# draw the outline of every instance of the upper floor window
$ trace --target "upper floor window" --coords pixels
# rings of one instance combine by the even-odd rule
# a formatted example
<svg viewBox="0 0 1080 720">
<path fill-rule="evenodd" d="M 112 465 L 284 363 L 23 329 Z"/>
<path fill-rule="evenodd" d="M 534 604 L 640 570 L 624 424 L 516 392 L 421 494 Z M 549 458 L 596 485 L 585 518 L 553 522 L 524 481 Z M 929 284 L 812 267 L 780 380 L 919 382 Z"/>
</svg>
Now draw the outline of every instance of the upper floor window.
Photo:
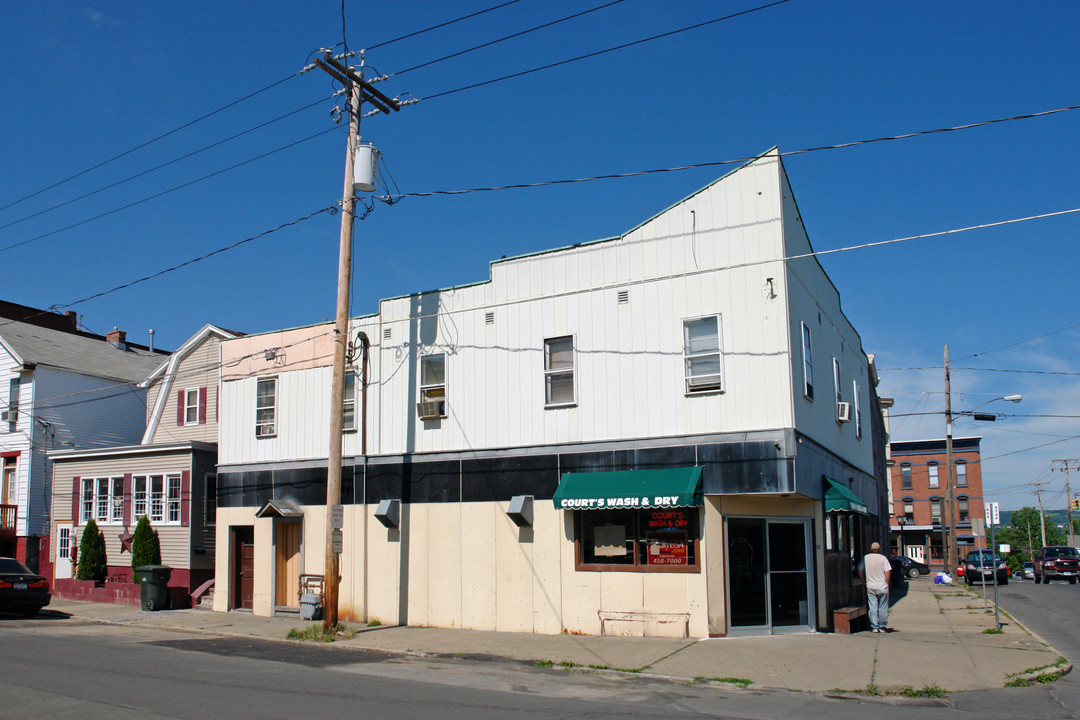
<svg viewBox="0 0 1080 720">
<path fill-rule="evenodd" d="M 832 360 L 834 381 L 834 388 L 837 404 L 843 401 L 842 395 L 841 376 L 841 365 L 839 359 L 834 357 Z"/>
<path fill-rule="evenodd" d="M 255 431 L 256 437 L 271 437 L 276 435 L 276 397 L 277 377 L 272 377 L 258 379 L 256 390 L 256 426 Z"/>
<path fill-rule="evenodd" d="M 184 425 L 191 425 L 198 424 L 199 420 L 199 388 L 192 388 L 184 391 Z"/>
<path fill-rule="evenodd" d="M 802 335 L 803 372 L 804 386 L 804 396 L 808 399 L 813 400 L 814 396 L 813 381 L 813 369 L 811 335 L 811 330 L 805 323 L 801 323 Z"/>
<path fill-rule="evenodd" d="M 345 431 L 352 431 L 356 430 L 356 375 L 354 371 L 347 371 L 344 378 L 345 384 L 344 393 L 343 410 L 342 429 Z"/>
<path fill-rule="evenodd" d="M 928 465 L 929 487 L 932 488 L 938 488 L 939 486 L 938 464 L 935 462 L 930 462 Z"/>
<path fill-rule="evenodd" d="M 930 505 L 931 523 L 942 523 L 942 499 L 939 497 L 934 497 L 930 499 Z"/>
<path fill-rule="evenodd" d="M 18 418 L 20 383 L 20 379 L 16 377 L 9 380 L 9 394 L 6 420 L 10 426 L 14 426 L 17 422 Z"/>
<path fill-rule="evenodd" d="M 960 522 L 968 522 L 970 518 L 969 511 L 969 499 L 965 496 L 959 496 L 957 499 L 957 506 L 958 518 Z"/>
<path fill-rule="evenodd" d="M 545 405 L 549 407 L 574 405 L 575 400 L 574 363 L 574 336 L 564 336 L 544 340 L 544 359 Z"/>
<path fill-rule="evenodd" d="M 956 462 L 955 468 L 956 486 L 959 487 L 967 486 L 966 465 L 965 461 L 961 460 Z"/>
<path fill-rule="evenodd" d="M 902 463 L 901 468 L 902 488 L 900 489 L 908 490 L 912 489 L 912 482 L 911 467 L 910 463 Z"/>
<path fill-rule="evenodd" d="M 903 498 L 903 514 L 906 522 L 914 522 L 914 503 L 913 498 Z"/>
<path fill-rule="evenodd" d="M 420 416 L 425 419 L 432 418 L 446 417 L 446 355 L 441 353 L 422 356 L 420 362 Z"/>
<path fill-rule="evenodd" d="M 714 315 L 700 318 L 683 320 L 683 329 L 685 377 L 685 392 L 690 393 L 723 390 L 723 370 L 720 316 Z"/>
<path fill-rule="evenodd" d="M 852 401 L 854 417 L 855 433 L 857 439 L 861 439 L 862 435 L 860 392 L 858 381 L 853 381 L 853 394 Z"/>
</svg>

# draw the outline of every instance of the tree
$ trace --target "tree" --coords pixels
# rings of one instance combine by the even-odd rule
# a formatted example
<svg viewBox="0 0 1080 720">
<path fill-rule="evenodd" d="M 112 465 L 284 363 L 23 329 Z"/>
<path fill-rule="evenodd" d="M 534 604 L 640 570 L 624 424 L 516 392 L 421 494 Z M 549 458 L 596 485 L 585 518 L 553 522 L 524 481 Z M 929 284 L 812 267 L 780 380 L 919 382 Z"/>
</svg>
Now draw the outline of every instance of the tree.
<svg viewBox="0 0 1080 720">
<path fill-rule="evenodd" d="M 1027 561 L 1031 560 L 1031 552 L 1036 552 L 1043 546 L 1040 514 L 1035 507 L 1026 506 L 1012 513 L 1010 524 L 1006 526 L 995 528 L 995 539 L 998 544 L 1008 544 L 1012 547 L 1007 557 L 1011 572 L 1017 570 Z M 1063 532 L 1047 514 L 1041 517 L 1045 521 L 1047 545 L 1065 545 L 1067 540 Z"/>
<path fill-rule="evenodd" d="M 107 562 L 105 542 L 104 536 L 93 519 L 90 519 L 83 531 L 79 547 L 79 558 L 77 576 L 78 580 L 90 580 L 98 582 L 104 582 L 107 572 Z"/>
<path fill-rule="evenodd" d="M 132 539 L 131 566 L 133 570 L 145 565 L 161 565 L 160 543 L 157 532 L 152 529 L 149 519 L 144 515 L 139 520 Z"/>
</svg>

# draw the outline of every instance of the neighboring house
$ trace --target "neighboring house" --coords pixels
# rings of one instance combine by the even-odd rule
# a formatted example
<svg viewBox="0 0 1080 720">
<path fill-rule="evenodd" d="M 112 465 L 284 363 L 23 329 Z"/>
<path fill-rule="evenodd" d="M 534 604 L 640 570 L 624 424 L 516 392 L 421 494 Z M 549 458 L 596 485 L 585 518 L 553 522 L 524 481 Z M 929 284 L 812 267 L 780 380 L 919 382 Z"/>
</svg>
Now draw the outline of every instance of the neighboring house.
<svg viewBox="0 0 1080 720">
<path fill-rule="evenodd" d="M 948 467 L 945 439 L 890 442 L 891 465 L 890 478 L 892 493 L 891 534 L 894 551 L 930 565 L 934 569 L 944 569 L 943 528 L 948 519 L 947 494 Z M 956 529 L 958 559 L 962 560 L 976 544 L 971 518 L 982 518 L 984 514 L 981 472 L 980 437 L 953 438 L 953 460 L 955 472 L 953 521 Z"/>
<path fill-rule="evenodd" d="M 208 324 L 141 380 L 139 387 L 146 390 L 145 427 L 140 443 L 92 450 L 62 450 L 48 454 L 53 466 L 54 590 L 59 596 L 127 602 L 138 601 L 138 586 L 131 583 L 130 537 L 140 517 L 146 515 L 159 536 L 163 564 L 172 568 L 169 583 L 174 607 L 187 604 L 192 592 L 214 577 L 214 555 L 220 342 L 238 335 Z M 71 549 L 92 517 L 105 535 L 109 578 L 117 586 L 106 593 L 72 581 Z"/>
<path fill-rule="evenodd" d="M 829 280 L 812 252 L 779 156 L 773 149 L 619 237 L 493 262 L 488 282 L 384 300 L 378 314 L 352 320 L 345 410 L 340 618 L 415 625 L 547 633 L 694 635 L 784 632 L 830 628 L 832 609 L 866 598 L 852 572 L 852 558 L 875 540 L 887 540 L 884 435 L 870 364 Z M 223 342 L 215 610 L 247 608 L 260 615 L 296 613 L 300 574 L 322 574 L 326 548 L 326 492 L 333 326 L 322 324 Z"/>
<path fill-rule="evenodd" d="M 61 448 L 91 448 L 134 442 L 142 435 L 145 421 L 145 392 L 136 385 L 166 354 L 127 342 L 123 331 L 115 330 L 104 336 L 78 331 L 73 314 L 63 315 L 9 303 L 0 303 L 0 317 L 20 317 L 24 320 L 0 319 L 0 464 L 0 555 L 14 555 L 35 570 L 49 556 L 41 557 L 42 540 L 49 535 L 50 505 L 50 477 L 46 453 Z"/>
</svg>

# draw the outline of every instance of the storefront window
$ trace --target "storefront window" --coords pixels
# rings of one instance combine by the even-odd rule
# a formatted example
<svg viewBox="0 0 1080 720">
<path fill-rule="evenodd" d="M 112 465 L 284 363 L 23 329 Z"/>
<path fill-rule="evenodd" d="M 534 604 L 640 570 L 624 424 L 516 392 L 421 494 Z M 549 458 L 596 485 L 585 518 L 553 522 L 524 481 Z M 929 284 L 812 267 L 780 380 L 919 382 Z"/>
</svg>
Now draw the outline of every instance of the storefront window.
<svg viewBox="0 0 1080 720">
<path fill-rule="evenodd" d="M 674 508 L 642 510 L 601 510 L 579 511 L 575 513 L 578 551 L 577 570 L 605 570 L 691 572 L 698 572 L 699 509 L 695 508 Z"/>
</svg>

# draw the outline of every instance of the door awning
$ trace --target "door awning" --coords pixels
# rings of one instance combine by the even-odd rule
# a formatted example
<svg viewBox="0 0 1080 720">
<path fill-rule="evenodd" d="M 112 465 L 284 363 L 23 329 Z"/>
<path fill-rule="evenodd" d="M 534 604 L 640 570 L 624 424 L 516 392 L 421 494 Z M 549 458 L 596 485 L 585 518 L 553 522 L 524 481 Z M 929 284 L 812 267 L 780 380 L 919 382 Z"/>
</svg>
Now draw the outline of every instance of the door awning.
<svg viewBox="0 0 1080 720">
<path fill-rule="evenodd" d="M 702 467 L 694 467 L 598 472 L 564 473 L 554 496 L 555 509 L 582 510 L 613 509 L 641 509 L 691 507 L 704 505 L 700 486 Z"/>
<path fill-rule="evenodd" d="M 270 499 L 254 514 L 256 518 L 269 517 L 296 518 L 303 517 L 303 513 L 295 504 L 288 500 L 282 499 Z"/>
<path fill-rule="evenodd" d="M 853 512 L 861 514 L 869 514 L 868 507 L 861 499 L 845 486 L 831 479 L 826 476 L 827 487 L 824 495 L 825 507 L 825 512 Z"/>
</svg>

